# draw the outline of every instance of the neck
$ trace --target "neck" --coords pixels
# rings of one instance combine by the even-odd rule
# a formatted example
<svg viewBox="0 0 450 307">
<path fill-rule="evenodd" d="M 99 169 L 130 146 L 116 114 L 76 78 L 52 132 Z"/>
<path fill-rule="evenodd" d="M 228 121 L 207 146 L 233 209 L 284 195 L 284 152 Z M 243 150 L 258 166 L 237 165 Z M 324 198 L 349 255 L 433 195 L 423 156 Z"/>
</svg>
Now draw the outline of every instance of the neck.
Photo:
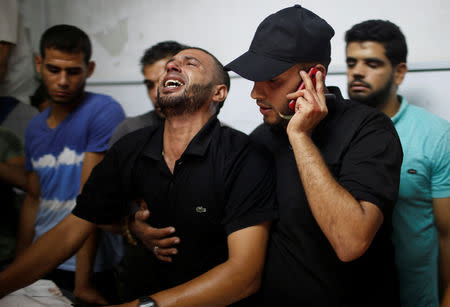
<svg viewBox="0 0 450 307">
<path fill-rule="evenodd" d="M 51 107 L 49 116 L 47 119 L 47 124 L 51 129 L 55 128 L 71 113 L 79 106 L 84 99 L 84 93 L 77 98 L 77 99 L 70 103 L 64 104 L 56 103 L 52 101 L 50 101 L 50 105 Z"/>
<path fill-rule="evenodd" d="M 397 113 L 400 107 L 401 103 L 399 99 L 398 98 L 396 91 L 390 95 L 386 102 L 386 103 L 379 107 L 380 112 L 381 111 L 391 118 Z"/>
<path fill-rule="evenodd" d="M 182 155 L 191 141 L 211 117 L 210 112 L 196 112 L 193 114 L 185 114 L 177 116 L 173 116 L 166 118 L 164 125 L 163 143 L 164 157 L 169 168 L 173 174 L 175 163 Z"/>
</svg>

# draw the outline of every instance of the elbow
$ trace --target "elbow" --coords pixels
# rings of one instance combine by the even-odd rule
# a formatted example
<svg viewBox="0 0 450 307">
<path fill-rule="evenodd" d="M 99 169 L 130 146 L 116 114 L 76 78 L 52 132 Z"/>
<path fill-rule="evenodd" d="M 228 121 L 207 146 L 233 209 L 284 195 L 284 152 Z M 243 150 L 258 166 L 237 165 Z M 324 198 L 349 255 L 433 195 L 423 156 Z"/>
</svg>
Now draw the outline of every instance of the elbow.
<svg viewBox="0 0 450 307">
<path fill-rule="evenodd" d="M 254 279 L 251 283 L 248 289 L 248 295 L 246 296 L 249 296 L 259 291 L 259 290 L 261 286 L 261 276 L 259 276 L 259 278 Z"/>
<path fill-rule="evenodd" d="M 372 241 L 371 239 L 361 239 L 359 240 L 353 240 L 352 242 L 342 243 L 336 246 L 334 249 L 336 253 L 339 260 L 343 262 L 350 262 L 355 260 L 362 256 L 369 248 Z"/>
<path fill-rule="evenodd" d="M 252 279 L 248 281 L 244 287 L 245 290 L 243 292 L 241 287 L 239 292 L 239 296 L 238 300 L 244 299 L 245 298 L 249 296 L 258 292 L 261 286 L 262 278 L 262 274 L 257 274 L 259 275 L 252 278 Z"/>
</svg>

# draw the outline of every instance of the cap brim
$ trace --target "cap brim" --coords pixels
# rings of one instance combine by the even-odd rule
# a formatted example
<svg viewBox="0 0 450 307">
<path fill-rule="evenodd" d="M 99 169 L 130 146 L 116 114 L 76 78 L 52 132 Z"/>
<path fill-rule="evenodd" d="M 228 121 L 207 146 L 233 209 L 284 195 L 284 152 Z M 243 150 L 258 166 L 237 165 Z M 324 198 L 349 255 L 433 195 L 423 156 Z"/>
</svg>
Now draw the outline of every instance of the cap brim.
<svg viewBox="0 0 450 307">
<path fill-rule="evenodd" d="M 249 50 L 248 51 L 225 66 L 225 69 L 229 71 L 233 71 L 244 78 L 253 81 L 264 81 L 269 80 L 279 75 L 293 66 L 296 63 L 282 61 L 278 60 L 262 55 L 257 54 Z"/>
</svg>

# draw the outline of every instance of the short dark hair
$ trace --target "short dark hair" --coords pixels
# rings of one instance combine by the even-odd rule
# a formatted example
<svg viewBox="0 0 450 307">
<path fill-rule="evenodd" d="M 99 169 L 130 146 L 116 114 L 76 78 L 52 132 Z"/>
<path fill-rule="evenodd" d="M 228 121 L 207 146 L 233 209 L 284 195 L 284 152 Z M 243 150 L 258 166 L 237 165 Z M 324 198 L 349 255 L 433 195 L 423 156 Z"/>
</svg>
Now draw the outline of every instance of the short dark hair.
<svg viewBox="0 0 450 307">
<path fill-rule="evenodd" d="M 82 52 L 84 55 L 84 60 L 86 64 L 89 62 L 92 54 L 92 47 L 91 42 L 87 34 L 76 26 L 62 24 L 53 26 L 47 29 L 43 34 L 40 41 L 40 52 L 42 57 L 45 58 L 45 49 L 54 49 L 65 52 L 72 53 L 77 53 Z"/>
<path fill-rule="evenodd" d="M 219 84 L 224 84 L 226 87 L 228 92 L 229 92 L 230 86 L 230 78 L 228 73 L 225 69 L 223 65 L 216 57 L 206 50 L 198 47 L 191 47 L 186 49 L 190 49 L 199 50 L 203 52 L 204 52 L 213 58 L 216 67 L 215 72 L 215 79 L 216 85 Z M 217 110 L 216 114 L 218 114 L 223 105 L 225 100 L 222 101 L 217 104 Z"/>
<path fill-rule="evenodd" d="M 406 61 L 407 55 L 407 46 L 405 37 L 399 27 L 390 21 L 384 20 L 368 20 L 355 25 L 345 33 L 345 41 L 347 45 L 352 42 L 374 41 L 383 44 L 386 52 L 386 56 L 393 66 Z"/>
<path fill-rule="evenodd" d="M 189 47 L 179 43 L 175 41 L 162 41 L 145 50 L 144 54 L 140 60 L 140 64 L 143 73 L 144 66 L 151 65 L 160 60 L 168 57 L 172 57 L 180 51 Z"/>
</svg>

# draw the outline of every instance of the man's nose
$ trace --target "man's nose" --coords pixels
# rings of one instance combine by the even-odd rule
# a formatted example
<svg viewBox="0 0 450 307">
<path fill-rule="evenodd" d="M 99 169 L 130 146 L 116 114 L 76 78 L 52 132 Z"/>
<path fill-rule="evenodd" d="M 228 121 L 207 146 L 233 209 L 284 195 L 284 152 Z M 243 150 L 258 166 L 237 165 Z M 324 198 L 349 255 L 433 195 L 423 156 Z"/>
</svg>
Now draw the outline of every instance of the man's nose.
<svg viewBox="0 0 450 307">
<path fill-rule="evenodd" d="M 179 65 L 178 61 L 174 60 L 167 63 L 166 68 L 166 69 L 168 72 L 171 71 L 177 71 L 177 72 L 181 71 L 180 67 L 180 63 Z"/>
<path fill-rule="evenodd" d="M 362 63 L 358 63 L 352 68 L 351 69 L 351 73 L 354 78 L 356 78 L 360 79 L 364 77 L 366 73 L 366 69 L 364 65 Z"/>
<path fill-rule="evenodd" d="M 69 81 L 67 73 L 65 71 L 61 71 L 58 76 L 58 86 L 63 88 L 68 86 L 69 85 Z"/>
<path fill-rule="evenodd" d="M 251 97 L 256 100 L 263 100 L 265 96 L 264 91 L 263 82 L 254 82 L 254 85 L 251 92 Z"/>
</svg>

